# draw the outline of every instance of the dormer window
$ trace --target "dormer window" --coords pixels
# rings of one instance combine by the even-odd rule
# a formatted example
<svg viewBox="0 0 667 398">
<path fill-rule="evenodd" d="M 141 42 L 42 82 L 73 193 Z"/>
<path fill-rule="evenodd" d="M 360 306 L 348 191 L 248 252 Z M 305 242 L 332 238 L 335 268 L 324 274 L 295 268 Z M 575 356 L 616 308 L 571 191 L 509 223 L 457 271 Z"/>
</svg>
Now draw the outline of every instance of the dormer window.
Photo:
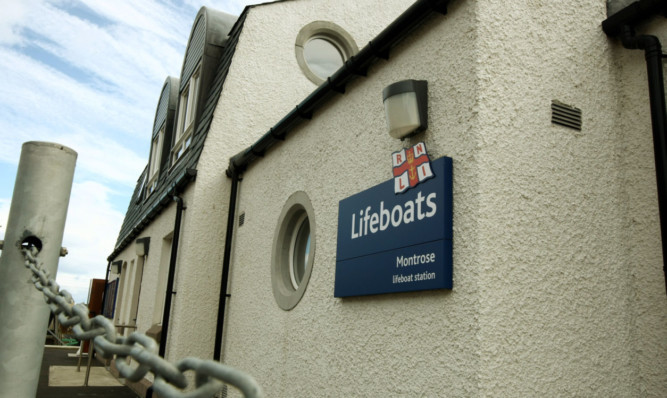
<svg viewBox="0 0 667 398">
<path fill-rule="evenodd" d="M 196 69 L 186 86 L 183 90 L 179 101 L 178 122 L 176 133 L 175 142 L 172 150 L 173 164 L 177 161 L 187 149 L 191 143 L 193 133 L 199 87 L 200 75 L 200 68 Z"/>
<path fill-rule="evenodd" d="M 164 141 L 165 129 L 164 125 L 154 137 L 152 141 L 151 146 L 150 162 L 148 172 L 148 183 L 146 188 L 147 192 L 147 196 L 149 195 L 156 189 L 158 180 L 160 166 L 161 160 L 162 149 Z"/>
</svg>

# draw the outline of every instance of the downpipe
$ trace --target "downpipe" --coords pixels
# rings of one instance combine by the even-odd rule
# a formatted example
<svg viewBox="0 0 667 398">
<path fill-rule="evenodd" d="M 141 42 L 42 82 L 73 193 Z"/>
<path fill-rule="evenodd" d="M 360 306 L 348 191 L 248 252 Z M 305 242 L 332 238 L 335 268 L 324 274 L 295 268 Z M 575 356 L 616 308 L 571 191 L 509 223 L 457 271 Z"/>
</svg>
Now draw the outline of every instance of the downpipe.
<svg viewBox="0 0 667 398">
<path fill-rule="evenodd" d="M 621 32 L 621 39 L 623 46 L 627 49 L 637 49 L 644 50 L 647 68 L 652 126 L 653 131 L 654 151 L 658 198 L 663 258 L 663 271 L 665 275 L 665 288 L 667 293 L 667 248 L 667 169 L 667 134 L 666 129 L 667 123 L 661 43 L 656 36 L 648 35 L 636 35 L 632 27 L 624 25 Z"/>
<path fill-rule="evenodd" d="M 220 289 L 218 313 L 215 338 L 214 353 L 213 357 L 215 361 L 220 361 L 221 355 L 223 332 L 224 334 L 224 322 L 227 299 L 229 296 L 227 292 L 231 255 L 234 226 L 238 186 L 240 180 L 239 171 L 235 168 L 232 172 L 228 174 L 232 181 L 231 183 L 227 225 L 223 258 L 222 273 Z"/>
<path fill-rule="evenodd" d="M 109 259 L 108 262 L 105 275 L 105 280 L 103 293 L 102 300 L 102 315 L 106 315 L 105 312 L 107 296 L 107 286 L 109 282 L 109 277 L 111 262 Z"/>
<path fill-rule="evenodd" d="M 172 299 L 172 295 L 177 294 L 173 290 L 176 262 L 178 251 L 178 246 L 180 234 L 180 230 L 182 213 L 185 209 L 182 198 L 175 193 L 172 199 L 177 202 L 177 206 L 172 240 L 171 253 L 166 290 L 165 298 L 162 321 L 162 326 L 159 349 L 159 356 L 163 358 L 165 357 L 168 330 L 169 326 L 170 314 Z"/>
</svg>

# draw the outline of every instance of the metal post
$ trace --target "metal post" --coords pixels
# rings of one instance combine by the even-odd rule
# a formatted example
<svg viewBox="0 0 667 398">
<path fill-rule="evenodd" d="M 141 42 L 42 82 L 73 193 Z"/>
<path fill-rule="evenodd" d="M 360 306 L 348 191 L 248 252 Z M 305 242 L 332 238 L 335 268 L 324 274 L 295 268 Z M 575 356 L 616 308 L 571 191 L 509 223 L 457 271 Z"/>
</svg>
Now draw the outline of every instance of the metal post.
<svg viewBox="0 0 667 398">
<path fill-rule="evenodd" d="M 58 317 L 56 316 L 54 316 L 54 329 L 56 337 L 56 338 L 60 344 L 61 345 L 65 345 L 62 339 L 62 334 L 60 331 L 59 323 L 58 321 Z"/>
<path fill-rule="evenodd" d="M 22 244 L 29 243 L 40 249 L 37 259 L 54 279 L 61 248 L 66 216 L 72 184 L 77 153 L 69 148 L 58 144 L 42 142 L 28 142 L 23 144 L 15 184 L 0 262 L 0 390 L 5 397 L 35 397 L 44 349 L 47 325 L 49 320 L 49 309 L 44 300 L 43 294 L 36 289 L 31 281 L 31 273 L 22 265 L 25 261 L 20 249 Z"/>
<path fill-rule="evenodd" d="M 95 340 L 91 339 L 89 345 L 88 355 L 88 359 L 86 373 L 84 382 L 84 386 L 88 386 L 89 379 L 92 362 L 92 359 L 94 351 L 94 341 Z"/>
<path fill-rule="evenodd" d="M 80 346 L 78 352 L 77 373 L 78 372 L 80 372 L 80 370 L 83 354 L 84 342 L 82 339 L 80 342 Z"/>
</svg>

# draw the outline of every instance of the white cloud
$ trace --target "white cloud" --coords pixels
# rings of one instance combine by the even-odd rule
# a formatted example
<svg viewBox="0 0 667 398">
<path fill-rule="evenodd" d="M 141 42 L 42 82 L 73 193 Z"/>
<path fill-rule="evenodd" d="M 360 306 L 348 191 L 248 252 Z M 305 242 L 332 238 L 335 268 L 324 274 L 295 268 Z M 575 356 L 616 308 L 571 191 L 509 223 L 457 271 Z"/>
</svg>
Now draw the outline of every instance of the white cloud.
<svg viewBox="0 0 667 398">
<path fill-rule="evenodd" d="M 87 299 L 88 280 L 93 278 L 104 279 L 107 265 L 106 258 L 113 250 L 117 236 L 109 231 L 119 231 L 125 213 L 113 208 L 109 197 L 112 192 L 105 186 L 96 182 L 84 181 L 73 185 L 69 206 L 63 242 L 63 246 L 68 248 L 69 255 L 60 259 L 57 281 L 64 288 L 74 295 L 77 302 Z M 79 289 L 84 289 L 84 296 L 80 296 L 81 292 L 75 293 Z"/>
<path fill-rule="evenodd" d="M 11 199 L 0 198 L 0 236 L 5 236 L 6 227 L 7 223 L 10 206 L 11 203 Z"/>
<path fill-rule="evenodd" d="M 49 5 L 45 5 L 31 15 L 32 23 L 29 28 L 37 35 L 24 43 L 22 48 L 7 49 L 8 55 L 2 63 L 2 70 L 13 75 L 13 85 L 22 86 L 23 90 L 7 87 L 0 93 L 7 101 L 11 98 L 32 107 L 43 102 L 57 102 L 53 114 L 57 109 L 61 119 L 67 115 L 76 116 L 71 120 L 85 125 L 98 118 L 103 119 L 126 134 L 144 138 L 150 132 L 154 109 L 162 83 L 168 74 L 179 74 L 184 43 L 168 45 L 158 36 L 146 30 L 138 31 L 129 28 L 125 25 L 111 26 L 104 29 Z M 36 51 L 37 55 L 21 57 L 18 51 Z M 59 61 L 52 66 L 45 65 L 54 58 Z"/>
<path fill-rule="evenodd" d="M 158 19 L 148 19 L 149 15 L 162 16 L 170 12 L 164 7 L 152 9 L 129 11 L 135 7 L 121 2 L 103 2 L 117 10 L 127 10 L 130 15 L 114 24 L 102 27 L 52 6 L 46 6 L 33 15 L 34 21 L 32 28 L 39 35 L 48 40 L 35 39 L 34 43 L 50 53 L 101 80 L 102 88 L 107 89 L 129 100 L 134 98 L 141 103 L 155 102 L 157 95 L 142 89 L 149 82 L 159 85 L 168 74 L 179 74 L 185 42 L 182 38 L 190 33 L 186 24 L 160 25 Z M 139 16 L 143 23 L 133 20 Z"/>
<path fill-rule="evenodd" d="M 146 162 L 150 130 L 145 133 L 146 139 L 142 141 L 113 132 L 124 127 L 115 116 L 120 111 L 125 111 L 124 119 L 128 125 L 137 110 L 127 108 L 113 96 L 96 93 L 88 87 L 46 67 L 35 65 L 34 61 L 20 54 L 8 52 L 6 57 L 0 57 L 0 74 L 11 77 L 6 86 L 0 86 L 0 99 L 10 97 L 13 90 L 21 88 L 23 93 L 16 96 L 0 109 L 0 131 L 12 133 L 0 135 L 0 160 L 10 163 L 17 163 L 22 143 L 34 140 L 56 142 L 70 147 L 79 153 L 77 169 L 87 174 L 96 174 L 103 180 L 117 181 L 132 187 Z M 104 112 L 110 106 L 111 112 Z"/>
<path fill-rule="evenodd" d="M 147 155 L 138 154 L 109 137 L 103 136 L 98 136 L 94 133 L 83 131 L 77 131 L 54 136 L 54 140 L 73 149 L 78 153 L 77 162 L 77 179 L 80 174 L 82 178 L 96 178 L 103 181 L 117 181 L 133 189 L 139 175 L 147 163 Z M 125 202 L 129 202 L 129 196 Z"/>
<path fill-rule="evenodd" d="M 7 107 L 2 112 L 14 117 L 14 122 L 24 121 L 47 127 L 51 131 L 66 130 L 74 125 L 83 127 L 108 128 L 118 129 L 122 133 L 126 133 L 121 129 L 124 127 L 131 131 L 137 129 L 135 118 L 153 119 L 144 115 L 141 109 L 136 107 L 113 94 L 97 90 L 25 55 L 12 50 L 5 50 L 0 58 L 0 72 L 6 79 L 4 84 L 0 86 L 0 102 Z"/>
<path fill-rule="evenodd" d="M 189 32 L 194 17 L 197 10 L 196 6 L 190 7 L 184 7 L 174 8 L 177 4 L 168 5 L 158 1 L 145 0 L 140 2 L 112 2 L 101 0 L 83 0 L 84 4 L 108 20 L 135 30 L 142 30 L 149 31 L 166 41 L 181 45 L 185 45 L 181 32 Z M 189 13 L 192 15 L 183 15 L 184 11 Z"/>
<path fill-rule="evenodd" d="M 198 9 L 203 6 L 209 7 L 218 10 L 234 15 L 239 15 L 243 10 L 246 5 L 264 3 L 271 2 L 272 0 L 233 0 L 183 0 L 183 2 L 193 8 Z"/>
<path fill-rule="evenodd" d="M 25 20 L 30 9 L 35 7 L 39 0 L 28 0 L 18 1 L 4 0 L 0 2 L 2 10 L 0 14 L 0 44 L 15 44 L 21 40 L 21 36 L 17 31 L 17 21 L 21 21 Z"/>
<path fill-rule="evenodd" d="M 99 275 L 93 276 L 86 274 L 82 274 L 79 272 L 73 273 L 59 270 L 57 274 L 57 283 L 61 286 L 61 291 L 64 290 L 71 294 L 75 302 L 87 304 L 91 278 L 92 279 L 104 279 L 104 276 L 100 277 Z"/>
<path fill-rule="evenodd" d="M 0 162 L 17 165 L 22 143 L 35 140 L 56 142 L 77 150 L 78 158 L 63 244 L 71 253 L 60 260 L 58 282 L 80 302 L 86 301 L 90 278 L 105 278 L 106 257 L 111 253 L 136 181 L 146 162 L 155 109 L 165 77 L 179 75 L 187 42 L 195 15 L 202 5 L 238 15 L 245 5 L 256 1 L 230 0 L 186 0 L 182 3 L 157 0 L 80 0 L 0 0 L 0 75 L 4 79 L 0 89 Z M 0 197 L 0 239 L 4 234 L 11 199 Z M 0 185 L 13 188 L 14 176 L 0 175 Z"/>
</svg>

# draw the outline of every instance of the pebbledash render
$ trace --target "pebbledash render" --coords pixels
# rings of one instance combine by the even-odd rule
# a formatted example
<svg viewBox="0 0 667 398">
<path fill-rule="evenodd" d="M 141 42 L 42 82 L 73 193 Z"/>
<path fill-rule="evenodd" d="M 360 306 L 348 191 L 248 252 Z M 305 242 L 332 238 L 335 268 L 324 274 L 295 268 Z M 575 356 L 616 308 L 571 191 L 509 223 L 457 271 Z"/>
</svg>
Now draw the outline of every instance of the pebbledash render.
<svg viewBox="0 0 667 398">
<path fill-rule="evenodd" d="M 650 91 L 657 84 L 647 71 L 647 52 L 627 44 L 646 35 L 667 43 L 666 5 L 654 0 L 628 1 L 581 0 L 516 2 L 493 0 L 288 0 L 248 6 L 238 18 L 203 7 L 194 22 L 180 77 L 167 78 L 160 93 L 146 170 L 140 176 L 114 251 L 108 258 L 107 313 L 126 334 L 136 329 L 155 337 L 169 361 L 191 356 L 216 359 L 252 374 L 270 397 L 519 396 L 663 396 L 667 394 L 667 306 L 656 173 Z M 392 179 L 392 153 L 423 142 L 431 159 L 452 158 L 452 252 L 453 288 L 339 298 L 335 297 L 340 201 Z M 408 79 L 428 82 L 428 128 L 402 140 L 389 136 L 382 97 L 384 87 Z M 437 256 L 402 257 L 416 271 Z M 153 380 L 147 379 L 133 386 L 144 394 Z"/>
</svg>

